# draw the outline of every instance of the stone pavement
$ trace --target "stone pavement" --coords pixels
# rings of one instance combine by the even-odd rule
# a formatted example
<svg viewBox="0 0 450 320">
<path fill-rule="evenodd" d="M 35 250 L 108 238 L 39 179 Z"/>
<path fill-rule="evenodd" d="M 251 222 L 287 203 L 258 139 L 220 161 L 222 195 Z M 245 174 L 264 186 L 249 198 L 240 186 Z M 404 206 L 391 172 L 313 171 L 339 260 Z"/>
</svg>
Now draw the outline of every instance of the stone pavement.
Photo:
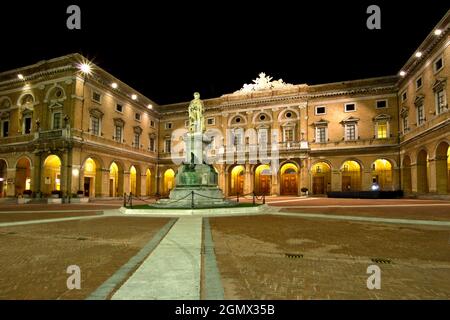
<svg viewBox="0 0 450 320">
<path fill-rule="evenodd" d="M 111 298 L 116 300 L 123 299 L 129 300 L 140 299 L 200 300 L 201 257 L 202 239 L 202 217 L 184 217 L 179 219 L 157 247 L 135 272 L 115 293 Z"/>
</svg>

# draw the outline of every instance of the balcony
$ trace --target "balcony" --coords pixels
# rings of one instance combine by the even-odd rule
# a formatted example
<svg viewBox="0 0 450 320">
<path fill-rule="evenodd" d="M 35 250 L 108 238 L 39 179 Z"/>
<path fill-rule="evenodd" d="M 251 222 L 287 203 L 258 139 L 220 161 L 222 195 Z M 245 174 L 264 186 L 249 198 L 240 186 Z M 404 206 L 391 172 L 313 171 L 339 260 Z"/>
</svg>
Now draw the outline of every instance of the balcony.
<svg viewBox="0 0 450 320">
<path fill-rule="evenodd" d="M 398 144 L 398 138 L 394 137 L 385 138 L 379 139 L 375 138 L 367 139 L 361 139 L 359 138 L 355 140 L 341 140 L 329 141 L 325 143 L 317 143 L 315 142 L 311 143 L 311 149 L 322 149 L 345 148 L 354 148 L 361 147 L 376 146 L 389 145 Z"/>
<path fill-rule="evenodd" d="M 65 129 L 60 128 L 62 129 L 56 129 L 43 131 L 39 131 L 35 133 L 35 138 L 40 139 L 50 140 L 55 139 L 62 139 L 70 137 L 70 134 L 67 129 L 63 128 Z"/>
</svg>

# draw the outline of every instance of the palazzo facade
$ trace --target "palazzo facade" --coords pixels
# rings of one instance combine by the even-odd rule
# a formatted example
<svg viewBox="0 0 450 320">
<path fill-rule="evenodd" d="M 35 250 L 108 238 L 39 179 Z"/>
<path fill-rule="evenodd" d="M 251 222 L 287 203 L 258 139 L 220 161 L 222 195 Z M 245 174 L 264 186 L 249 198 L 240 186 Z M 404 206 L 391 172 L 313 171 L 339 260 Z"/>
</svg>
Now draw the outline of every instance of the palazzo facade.
<svg viewBox="0 0 450 320">
<path fill-rule="evenodd" d="M 349 191 L 370 190 L 375 183 L 382 190 L 403 190 L 407 196 L 450 196 L 450 113 L 448 109 L 450 58 L 449 14 L 447 13 L 407 61 L 399 75 L 316 85 L 291 85 L 261 73 L 256 80 L 236 92 L 204 100 L 207 135 L 213 137 L 208 152 L 219 175 L 219 187 L 229 196 L 238 194 L 299 195 L 307 189 L 309 194 L 319 195 L 331 191 Z M 120 197 L 131 192 L 137 196 L 166 195 L 174 186 L 174 177 L 179 164 L 184 158 L 183 134 L 187 131 L 189 102 L 159 105 L 94 64 L 89 72 L 80 72 L 80 66 L 86 59 L 77 53 L 0 73 L 0 197 L 14 197 L 27 193 L 43 198 L 59 190 L 63 196 L 81 194 L 91 197 Z"/>
</svg>

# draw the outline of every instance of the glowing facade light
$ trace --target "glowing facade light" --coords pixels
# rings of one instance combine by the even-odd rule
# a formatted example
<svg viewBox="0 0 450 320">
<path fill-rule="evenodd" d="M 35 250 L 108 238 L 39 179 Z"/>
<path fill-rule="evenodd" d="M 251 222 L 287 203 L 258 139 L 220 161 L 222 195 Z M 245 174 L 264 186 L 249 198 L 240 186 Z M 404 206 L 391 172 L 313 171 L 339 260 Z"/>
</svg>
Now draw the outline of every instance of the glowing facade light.
<svg viewBox="0 0 450 320">
<path fill-rule="evenodd" d="M 25 77 L 21 74 L 19 74 L 17 75 L 18 79 L 23 80 L 24 78 Z"/>
<path fill-rule="evenodd" d="M 147 108 L 149 109 L 153 109 L 153 108 L 152 104 L 148 104 Z"/>
<path fill-rule="evenodd" d="M 72 174 L 74 177 L 78 177 L 79 175 L 79 169 L 75 168 L 73 169 L 72 170 Z"/>
<path fill-rule="evenodd" d="M 418 51 L 420 52 L 416 52 L 415 56 L 418 58 L 420 58 L 422 56 L 422 52 Z"/>
<path fill-rule="evenodd" d="M 118 84 L 114 82 L 114 83 L 111 84 L 111 86 L 113 89 L 117 89 L 118 88 Z"/>
<path fill-rule="evenodd" d="M 442 30 L 440 29 L 436 29 L 434 32 L 435 35 L 438 36 L 442 34 Z"/>
<path fill-rule="evenodd" d="M 81 72 L 86 75 L 87 75 L 91 74 L 92 70 L 91 65 L 88 63 L 84 62 L 80 64 L 79 63 L 78 67 Z"/>
<path fill-rule="evenodd" d="M 406 76 L 406 72 L 402 70 L 402 71 L 399 72 L 399 75 L 402 77 Z"/>
<path fill-rule="evenodd" d="M 132 94 L 131 97 L 132 100 L 137 100 L 137 95 L 136 94 Z"/>
</svg>

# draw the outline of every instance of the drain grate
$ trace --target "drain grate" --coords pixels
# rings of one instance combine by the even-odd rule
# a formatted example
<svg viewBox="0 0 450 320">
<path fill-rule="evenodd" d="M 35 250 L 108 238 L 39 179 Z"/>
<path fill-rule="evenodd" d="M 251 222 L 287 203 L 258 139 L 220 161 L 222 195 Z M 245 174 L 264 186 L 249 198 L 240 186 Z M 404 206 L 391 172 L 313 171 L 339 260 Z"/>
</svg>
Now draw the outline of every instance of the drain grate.
<svg viewBox="0 0 450 320">
<path fill-rule="evenodd" d="M 371 261 L 378 264 L 391 264 L 392 262 L 392 260 L 384 258 L 371 258 Z"/>
<path fill-rule="evenodd" d="M 291 253 L 285 253 L 285 257 L 293 259 L 302 258 L 303 258 L 303 254 Z"/>
</svg>

